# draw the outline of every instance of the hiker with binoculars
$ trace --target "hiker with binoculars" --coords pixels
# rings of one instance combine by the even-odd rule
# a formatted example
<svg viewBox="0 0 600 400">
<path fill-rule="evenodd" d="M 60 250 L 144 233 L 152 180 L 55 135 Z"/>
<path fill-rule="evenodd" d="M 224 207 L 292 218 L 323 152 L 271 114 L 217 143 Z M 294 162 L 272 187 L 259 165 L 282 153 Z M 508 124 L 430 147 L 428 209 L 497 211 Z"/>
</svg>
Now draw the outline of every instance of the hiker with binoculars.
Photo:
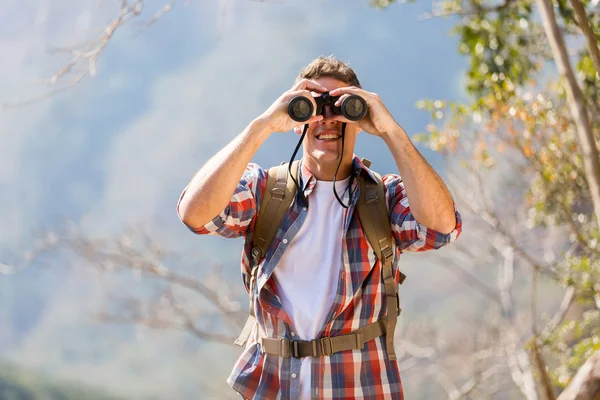
<svg viewBox="0 0 600 400">
<path fill-rule="evenodd" d="M 245 399 L 403 399 L 402 385 L 394 348 L 394 330 L 400 312 L 398 286 L 405 278 L 399 267 L 400 253 L 438 249 L 453 242 L 461 233 L 461 216 L 442 180 L 412 144 L 407 134 L 391 115 L 378 95 L 362 89 L 354 71 L 346 64 L 332 57 L 319 57 L 301 71 L 295 84 L 200 169 L 182 193 L 177 208 L 181 220 L 195 233 L 245 238 L 241 262 L 243 283 L 249 295 L 249 318 L 236 343 L 244 348 L 227 382 Z M 301 137 L 289 163 L 265 169 L 250 160 L 273 132 L 286 132 L 292 129 Z M 354 155 L 356 137 L 361 130 L 379 137 L 387 144 L 399 171 L 381 176 L 369 168 L 371 163 Z M 301 144 L 304 148 L 301 160 L 293 160 Z"/>
</svg>

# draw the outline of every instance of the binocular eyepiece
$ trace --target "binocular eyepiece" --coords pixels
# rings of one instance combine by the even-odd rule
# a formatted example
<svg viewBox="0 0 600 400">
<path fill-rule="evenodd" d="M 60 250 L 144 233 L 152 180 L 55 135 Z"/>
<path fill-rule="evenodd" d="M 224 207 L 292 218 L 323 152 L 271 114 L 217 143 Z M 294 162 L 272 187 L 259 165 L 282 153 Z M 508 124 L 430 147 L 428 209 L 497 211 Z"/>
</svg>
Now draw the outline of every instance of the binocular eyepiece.
<svg viewBox="0 0 600 400">
<path fill-rule="evenodd" d="M 334 114 L 338 115 L 342 115 L 347 119 L 351 121 L 356 121 L 361 119 L 367 114 L 367 105 L 365 100 L 361 97 L 357 95 L 351 95 L 344 99 L 339 107 L 334 105 L 341 96 L 330 96 L 328 91 L 317 97 L 314 97 L 317 107 L 315 115 L 323 114 L 324 106 L 330 106 Z M 314 107 L 312 102 L 306 96 L 296 96 L 289 101 L 288 106 L 288 113 L 291 118 L 298 122 L 305 122 L 313 115 Z"/>
</svg>

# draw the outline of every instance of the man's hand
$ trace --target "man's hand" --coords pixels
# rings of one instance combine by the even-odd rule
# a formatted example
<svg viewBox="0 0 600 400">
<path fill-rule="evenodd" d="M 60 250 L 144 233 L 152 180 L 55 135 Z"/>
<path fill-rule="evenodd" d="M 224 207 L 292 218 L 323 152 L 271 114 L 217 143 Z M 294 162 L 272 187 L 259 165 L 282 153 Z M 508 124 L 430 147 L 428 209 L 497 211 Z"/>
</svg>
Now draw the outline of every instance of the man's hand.
<svg viewBox="0 0 600 400">
<path fill-rule="evenodd" d="M 335 89 L 330 92 L 330 96 L 341 96 L 336 103 L 336 106 L 340 106 L 344 99 L 352 95 L 357 95 L 363 98 L 367 104 L 368 111 L 364 118 L 358 121 L 350 121 L 341 115 L 333 117 L 332 119 L 357 125 L 366 132 L 381 137 L 397 129 L 399 125 L 394 119 L 385 106 L 379 96 L 375 93 L 368 92 L 362 89 L 353 86 Z"/>
<path fill-rule="evenodd" d="M 303 96 L 308 98 L 313 104 L 314 109 L 316 110 L 316 103 L 311 92 L 324 93 L 327 89 L 314 81 L 303 79 L 297 83 L 289 90 L 282 94 L 259 118 L 262 122 L 266 124 L 268 128 L 271 132 L 286 132 L 292 130 L 299 123 L 291 118 L 288 113 L 288 104 L 291 99 L 297 96 Z M 305 124 L 320 121 L 324 117 L 321 115 L 312 116 Z"/>
</svg>

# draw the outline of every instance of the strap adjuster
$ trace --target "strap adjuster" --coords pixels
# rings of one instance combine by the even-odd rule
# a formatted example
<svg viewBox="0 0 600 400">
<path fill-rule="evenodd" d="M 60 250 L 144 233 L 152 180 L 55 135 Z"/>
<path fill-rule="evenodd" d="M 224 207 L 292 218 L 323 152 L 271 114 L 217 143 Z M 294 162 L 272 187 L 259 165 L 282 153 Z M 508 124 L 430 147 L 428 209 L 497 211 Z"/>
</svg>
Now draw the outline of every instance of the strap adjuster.
<svg viewBox="0 0 600 400">
<path fill-rule="evenodd" d="M 384 264 L 393 259 L 394 253 L 391 247 L 386 245 L 384 249 L 383 247 L 381 252 L 383 260 L 381 260 L 383 264 Z"/>
<path fill-rule="evenodd" d="M 286 338 L 281 338 L 280 341 L 280 355 L 285 358 L 287 358 L 294 355 L 292 350 L 293 348 L 292 344 L 293 342 Z M 297 350 L 297 345 L 296 348 Z"/>
<path fill-rule="evenodd" d="M 323 356 L 330 356 L 334 353 L 333 344 L 331 337 L 324 337 L 320 339 L 319 340 L 321 351 Z M 326 349 L 328 344 L 329 348 L 329 351 Z"/>
<path fill-rule="evenodd" d="M 285 358 L 290 357 L 299 358 L 299 350 L 298 341 L 292 340 L 285 338 L 280 338 L 280 356 Z"/>
<path fill-rule="evenodd" d="M 261 250 L 258 245 L 257 247 L 256 245 L 252 248 L 251 253 L 252 254 L 254 261 L 257 263 L 257 265 L 260 260 Z"/>
<path fill-rule="evenodd" d="M 376 202 L 380 199 L 379 198 L 377 194 L 377 186 L 369 185 L 365 185 L 365 194 L 364 198 L 366 203 L 372 203 Z"/>
<path fill-rule="evenodd" d="M 271 190 L 272 198 L 273 198 L 280 201 L 284 198 L 285 194 L 285 190 L 283 188 L 275 187 Z"/>
</svg>

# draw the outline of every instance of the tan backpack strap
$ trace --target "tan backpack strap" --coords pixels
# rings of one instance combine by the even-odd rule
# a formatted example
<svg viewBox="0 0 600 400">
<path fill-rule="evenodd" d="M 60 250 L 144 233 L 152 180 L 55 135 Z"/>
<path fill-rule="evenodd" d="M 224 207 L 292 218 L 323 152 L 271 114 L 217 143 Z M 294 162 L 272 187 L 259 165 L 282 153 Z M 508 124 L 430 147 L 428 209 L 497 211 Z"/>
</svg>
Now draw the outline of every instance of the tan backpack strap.
<svg viewBox="0 0 600 400">
<path fill-rule="evenodd" d="M 300 340 L 290 340 L 286 338 L 266 338 L 260 337 L 259 342 L 264 353 L 286 357 L 292 357 L 296 358 L 328 356 L 338 352 L 355 349 L 363 349 L 366 343 L 386 333 L 386 320 L 385 318 L 355 330 L 347 334 L 330 337 L 325 337 L 308 341 Z"/>
<path fill-rule="evenodd" d="M 296 189 L 295 185 L 292 179 L 288 179 L 288 165 L 284 164 L 277 167 L 270 168 L 267 172 L 267 184 L 263 195 L 263 199 L 254 229 L 252 255 L 258 261 L 264 257 L 270 245 L 275 237 L 276 233 L 285 214 L 292 202 L 295 195 Z M 295 179 L 298 179 L 298 175 L 299 161 L 294 161 L 291 168 Z"/>
<path fill-rule="evenodd" d="M 265 255 L 270 245 L 274 239 L 285 214 L 292 202 L 296 192 L 296 187 L 293 181 L 288 175 L 288 163 L 268 169 L 267 174 L 267 181 L 262 202 L 255 225 L 253 236 L 252 258 L 251 263 L 252 267 L 249 288 L 249 316 L 241 333 L 234 343 L 240 346 L 244 346 L 255 323 L 256 323 L 254 305 L 254 294 L 259 262 Z M 293 161 L 291 171 L 297 181 L 299 174 L 299 161 Z"/>
<path fill-rule="evenodd" d="M 394 279 L 392 265 L 394 257 L 392 232 L 386 205 L 383 181 L 379 175 L 374 173 L 377 179 L 377 183 L 361 175 L 357 178 L 359 183 L 359 197 L 357 203 L 357 208 L 362 227 L 368 240 L 381 263 L 383 280 L 386 296 L 387 311 L 386 340 L 387 355 L 390 360 L 395 360 L 396 356 L 394 348 L 394 334 L 398 316 L 400 312 L 398 291 Z"/>
</svg>

